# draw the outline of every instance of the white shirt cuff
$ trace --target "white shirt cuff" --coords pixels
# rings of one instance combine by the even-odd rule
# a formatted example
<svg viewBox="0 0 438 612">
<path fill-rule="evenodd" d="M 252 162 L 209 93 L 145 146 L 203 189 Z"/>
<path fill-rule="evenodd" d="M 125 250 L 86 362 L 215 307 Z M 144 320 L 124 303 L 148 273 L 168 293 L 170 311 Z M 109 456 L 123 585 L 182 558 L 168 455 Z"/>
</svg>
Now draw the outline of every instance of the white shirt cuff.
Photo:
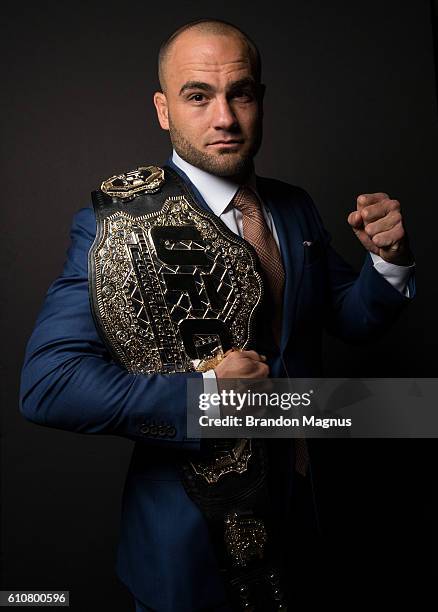
<svg viewBox="0 0 438 612">
<path fill-rule="evenodd" d="M 218 387 L 216 375 L 213 369 L 207 371 L 202 373 L 204 381 L 204 392 L 209 394 L 218 393 Z M 209 417 L 217 418 L 221 417 L 220 409 L 220 405 L 212 405 L 210 404 L 207 409 Z"/>
<path fill-rule="evenodd" d="M 389 283 L 402 294 L 409 298 L 409 291 L 408 282 L 416 263 L 409 266 L 402 266 L 387 262 L 379 256 L 370 252 L 374 267 L 385 279 Z"/>
</svg>

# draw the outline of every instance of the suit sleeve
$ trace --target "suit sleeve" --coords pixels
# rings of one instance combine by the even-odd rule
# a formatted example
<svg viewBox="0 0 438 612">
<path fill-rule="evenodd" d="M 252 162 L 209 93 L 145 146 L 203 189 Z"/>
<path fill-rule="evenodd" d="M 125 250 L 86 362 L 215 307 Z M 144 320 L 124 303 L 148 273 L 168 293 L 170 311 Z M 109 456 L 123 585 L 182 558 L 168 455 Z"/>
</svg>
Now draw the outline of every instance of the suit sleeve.
<svg viewBox="0 0 438 612">
<path fill-rule="evenodd" d="M 387 281 L 374 267 L 371 257 L 367 254 L 361 270 L 358 276 L 352 269 L 332 247 L 328 247 L 327 256 L 327 265 L 329 273 L 329 301 L 330 307 L 327 314 L 326 327 L 329 332 L 349 342 L 368 342 L 378 337 L 388 329 L 396 320 L 406 305 L 415 296 L 415 281 L 413 276 L 408 284 L 409 288 L 409 298 L 402 294 Z"/>
<path fill-rule="evenodd" d="M 328 301 L 326 310 L 325 325 L 328 332 L 350 343 L 366 343 L 378 337 L 388 329 L 415 295 L 415 277 L 413 272 L 408 282 L 409 297 L 401 293 L 386 280 L 375 268 L 370 254 L 366 253 L 364 263 L 358 274 L 334 249 L 331 245 L 331 237 L 324 227 L 319 214 L 311 198 L 306 194 L 313 220 L 317 225 L 326 260 L 327 296 Z"/>
<path fill-rule="evenodd" d="M 114 434 L 153 444 L 169 445 L 173 449 L 198 450 L 199 439 L 188 439 L 186 435 L 187 381 L 193 378 L 202 393 L 202 374 L 197 372 L 171 374 L 133 375 L 113 362 L 97 332 L 90 308 L 88 286 L 88 253 L 95 236 L 95 217 L 91 207 L 76 212 L 71 231 L 71 243 L 62 273 L 49 288 L 26 349 L 20 388 L 20 409 L 25 418 L 37 424 L 88 434 Z"/>
</svg>

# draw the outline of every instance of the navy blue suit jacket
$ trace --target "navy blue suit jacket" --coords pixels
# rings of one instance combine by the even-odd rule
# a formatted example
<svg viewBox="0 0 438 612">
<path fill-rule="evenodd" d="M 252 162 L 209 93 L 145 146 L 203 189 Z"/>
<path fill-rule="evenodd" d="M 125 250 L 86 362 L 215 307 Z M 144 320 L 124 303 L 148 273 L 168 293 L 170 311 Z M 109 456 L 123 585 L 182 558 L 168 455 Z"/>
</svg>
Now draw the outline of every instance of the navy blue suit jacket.
<svg viewBox="0 0 438 612">
<path fill-rule="evenodd" d="M 71 243 L 62 273 L 50 287 L 27 347 L 21 380 L 20 409 L 26 418 L 38 424 L 88 434 L 112 434 L 127 437 L 136 442 L 123 496 L 121 533 L 117 562 L 118 575 L 138 599 L 155 610 L 189 612 L 222 603 L 225 597 L 204 519 L 183 488 L 176 463 L 183 453 L 199 449 L 200 441 L 186 438 L 186 382 L 189 377 L 203 380 L 200 373 L 160 375 L 132 375 L 114 363 L 96 330 L 89 304 L 87 258 L 96 230 L 93 208 L 83 208 L 75 215 L 71 231 Z M 286 276 L 281 347 L 270 357 L 271 376 L 286 376 L 300 377 L 321 376 L 321 335 L 324 327 L 349 342 L 367 341 L 382 333 L 394 320 L 408 299 L 391 286 L 375 269 L 368 253 L 359 275 L 331 248 L 329 237 L 310 197 L 304 190 L 272 179 L 257 178 L 258 191 L 271 212 L 278 234 Z M 201 206 L 208 208 L 186 176 L 174 167 L 187 181 Z M 150 425 L 166 424 L 160 435 Z M 279 489 L 278 498 L 289 490 L 288 485 Z M 410 281 L 410 296 L 414 294 L 414 283 Z M 288 508 L 283 499 L 282 506 L 287 514 Z M 292 472 L 286 465 L 285 474 Z"/>
</svg>

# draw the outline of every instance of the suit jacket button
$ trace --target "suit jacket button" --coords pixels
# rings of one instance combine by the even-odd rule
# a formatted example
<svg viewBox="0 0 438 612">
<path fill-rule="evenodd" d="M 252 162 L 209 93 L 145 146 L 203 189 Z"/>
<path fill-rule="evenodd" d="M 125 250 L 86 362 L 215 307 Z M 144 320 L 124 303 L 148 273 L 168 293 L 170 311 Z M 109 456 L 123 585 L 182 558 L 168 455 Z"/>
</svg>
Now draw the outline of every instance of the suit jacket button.
<svg viewBox="0 0 438 612">
<path fill-rule="evenodd" d="M 149 435 L 150 431 L 150 429 L 149 425 L 144 425 L 140 427 L 141 434 L 142 433 L 146 435 Z"/>
<path fill-rule="evenodd" d="M 172 426 L 168 426 L 167 432 L 167 436 L 170 438 L 174 438 L 176 435 L 176 428 Z"/>
</svg>

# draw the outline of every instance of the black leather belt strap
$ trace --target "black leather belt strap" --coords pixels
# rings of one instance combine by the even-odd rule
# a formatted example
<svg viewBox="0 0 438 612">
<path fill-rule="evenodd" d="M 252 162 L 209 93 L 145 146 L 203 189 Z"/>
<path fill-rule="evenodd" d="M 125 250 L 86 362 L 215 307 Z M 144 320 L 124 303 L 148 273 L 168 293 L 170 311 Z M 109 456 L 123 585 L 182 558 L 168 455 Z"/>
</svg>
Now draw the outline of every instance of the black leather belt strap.
<svg viewBox="0 0 438 612">
<path fill-rule="evenodd" d="M 251 444 L 251 454 L 246 471 L 240 474 L 231 472 L 222 477 L 215 484 L 208 484 L 203 477 L 196 474 L 190 461 L 182 464 L 183 483 L 188 494 L 201 510 L 207 522 L 219 567 L 225 583 L 231 605 L 236 610 L 250 610 L 259 612 L 270 612 L 287 609 L 281 585 L 279 543 L 274 541 L 272 523 L 274 519 L 268 491 L 269 465 L 265 439 L 252 439 Z M 231 450 L 236 440 L 210 440 L 201 441 L 201 456 L 205 462 L 211 461 L 217 454 L 226 452 L 226 446 Z M 193 459 L 200 461 L 199 453 Z"/>
</svg>

